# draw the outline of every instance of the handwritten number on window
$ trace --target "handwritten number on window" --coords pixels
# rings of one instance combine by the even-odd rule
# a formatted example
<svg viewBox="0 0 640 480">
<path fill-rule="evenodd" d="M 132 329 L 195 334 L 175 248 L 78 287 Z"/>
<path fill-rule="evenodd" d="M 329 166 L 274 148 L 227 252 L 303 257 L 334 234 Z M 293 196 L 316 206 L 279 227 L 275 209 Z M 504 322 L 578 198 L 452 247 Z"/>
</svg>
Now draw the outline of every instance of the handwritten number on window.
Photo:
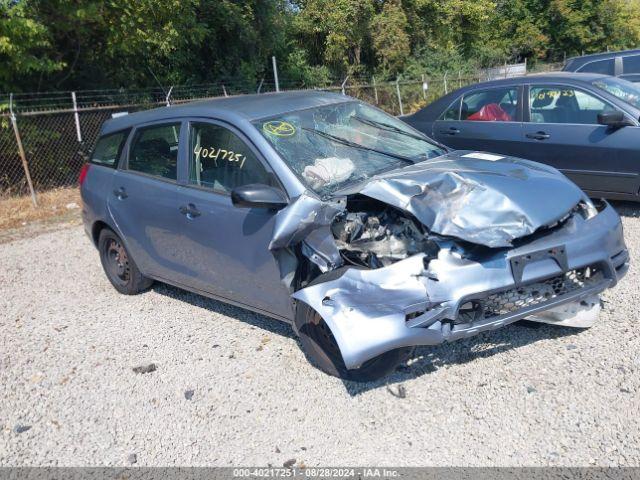
<svg viewBox="0 0 640 480">
<path fill-rule="evenodd" d="M 213 159 L 217 168 L 218 164 L 218 160 L 224 160 L 235 163 L 239 163 L 238 167 L 242 169 L 246 160 L 246 156 L 242 154 L 220 148 L 216 149 L 215 147 L 205 148 L 198 146 L 194 148 L 194 153 L 197 157 Z"/>
</svg>

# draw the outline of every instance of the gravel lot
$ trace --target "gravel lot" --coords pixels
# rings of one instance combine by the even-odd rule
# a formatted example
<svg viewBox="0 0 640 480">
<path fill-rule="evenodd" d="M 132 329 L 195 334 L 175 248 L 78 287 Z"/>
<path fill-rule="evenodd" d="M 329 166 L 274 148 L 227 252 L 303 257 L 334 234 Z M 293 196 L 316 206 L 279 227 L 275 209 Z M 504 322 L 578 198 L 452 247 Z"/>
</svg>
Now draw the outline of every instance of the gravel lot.
<svg viewBox="0 0 640 480">
<path fill-rule="evenodd" d="M 280 465 L 293 459 L 299 465 L 640 465 L 640 328 L 638 255 L 640 251 L 640 207 L 616 204 L 623 217 L 626 238 L 634 263 L 621 285 L 606 294 L 603 319 L 591 330 L 581 331 L 545 326 L 533 329 L 515 325 L 451 345 L 419 349 L 411 365 L 378 384 L 350 384 L 322 374 L 308 364 L 288 326 L 262 316 L 162 285 L 134 298 L 118 295 L 102 273 L 97 253 L 78 225 L 0 243 L 0 465 L 169 465 Z M 134 373 L 133 368 L 153 363 L 158 367 L 150 373 Z"/>
</svg>

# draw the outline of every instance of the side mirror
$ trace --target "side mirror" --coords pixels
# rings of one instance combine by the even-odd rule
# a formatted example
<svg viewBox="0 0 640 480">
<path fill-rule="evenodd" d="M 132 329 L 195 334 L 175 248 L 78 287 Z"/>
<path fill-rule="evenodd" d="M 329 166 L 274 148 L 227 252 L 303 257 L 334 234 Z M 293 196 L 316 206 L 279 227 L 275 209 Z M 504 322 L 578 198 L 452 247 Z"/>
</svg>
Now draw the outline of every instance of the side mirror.
<svg viewBox="0 0 640 480">
<path fill-rule="evenodd" d="M 231 191 L 231 196 L 232 204 L 237 207 L 277 209 L 281 209 L 287 205 L 287 200 L 285 195 L 280 189 L 263 184 L 248 184 L 236 188 Z"/>
<path fill-rule="evenodd" d="M 620 128 L 626 126 L 633 126 L 634 124 L 623 112 L 619 111 L 612 111 L 598 114 L 597 117 L 598 124 L 604 125 L 615 128 Z"/>
</svg>

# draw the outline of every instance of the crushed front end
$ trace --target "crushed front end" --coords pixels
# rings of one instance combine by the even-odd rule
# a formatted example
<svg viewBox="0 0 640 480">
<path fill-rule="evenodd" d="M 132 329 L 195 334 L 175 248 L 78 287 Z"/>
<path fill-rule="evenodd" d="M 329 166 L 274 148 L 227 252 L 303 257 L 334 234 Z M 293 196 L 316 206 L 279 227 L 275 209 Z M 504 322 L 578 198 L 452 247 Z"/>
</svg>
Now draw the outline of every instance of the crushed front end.
<svg viewBox="0 0 640 480">
<path fill-rule="evenodd" d="M 280 245 L 292 245 L 291 237 L 300 240 L 302 254 L 322 272 L 335 271 L 326 281 L 301 286 L 292 296 L 315 310 L 328 325 L 340 349 L 346 367 L 351 369 L 389 350 L 408 346 L 433 345 L 475 335 L 525 318 L 553 324 L 582 327 L 591 325 L 599 314 L 599 294 L 619 281 L 629 266 L 619 215 L 605 201 L 592 203 L 578 188 L 552 169 L 518 160 L 488 166 L 464 159 L 458 154 L 437 165 L 411 167 L 390 177 L 379 178 L 330 205 L 303 197 L 294 220 L 285 213 L 280 230 Z"/>
<path fill-rule="evenodd" d="M 617 213 L 607 204 L 603 204 L 597 215 L 589 219 L 577 214 L 566 220 L 562 226 L 514 248 L 482 249 L 444 238 L 434 242 L 438 248 L 437 253 L 418 253 L 384 267 L 372 269 L 348 268 L 338 279 L 299 290 L 293 296 L 314 308 L 329 325 L 341 350 L 346 367 L 352 368 L 388 350 L 404 346 L 433 345 L 474 335 L 486 330 L 495 329 L 524 318 L 565 307 L 562 311 L 570 318 L 572 309 L 576 314 L 596 308 L 594 302 L 599 305 L 598 294 L 616 284 L 628 269 L 628 255 L 622 236 L 622 227 Z M 559 248 L 565 251 L 560 263 L 555 254 Z M 554 317 L 548 317 L 547 321 L 554 324 Z"/>
</svg>

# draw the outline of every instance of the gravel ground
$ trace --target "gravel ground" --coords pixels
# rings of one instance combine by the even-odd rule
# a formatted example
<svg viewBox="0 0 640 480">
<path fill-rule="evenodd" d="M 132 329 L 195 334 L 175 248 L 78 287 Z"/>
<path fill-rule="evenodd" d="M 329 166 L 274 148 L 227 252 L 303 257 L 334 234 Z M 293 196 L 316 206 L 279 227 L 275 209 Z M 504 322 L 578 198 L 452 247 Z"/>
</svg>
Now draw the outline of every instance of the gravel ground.
<svg viewBox="0 0 640 480">
<path fill-rule="evenodd" d="M 515 325 L 450 345 L 419 349 L 410 366 L 379 383 L 363 384 L 344 383 L 312 368 L 306 361 L 287 325 L 225 304 L 162 285 L 134 298 L 118 295 L 103 275 L 97 253 L 78 225 L 67 226 L 59 230 L 0 243 L 0 465 L 218 465 L 280 465 L 291 460 L 306 465 L 640 465 L 640 341 L 637 260 L 619 287 L 606 293 L 602 320 L 590 330 L 580 332 L 556 327 L 527 328 Z M 618 203 L 632 257 L 637 259 L 640 246 L 640 208 Z M 133 368 L 155 364 L 155 372 L 135 373 Z"/>
</svg>

